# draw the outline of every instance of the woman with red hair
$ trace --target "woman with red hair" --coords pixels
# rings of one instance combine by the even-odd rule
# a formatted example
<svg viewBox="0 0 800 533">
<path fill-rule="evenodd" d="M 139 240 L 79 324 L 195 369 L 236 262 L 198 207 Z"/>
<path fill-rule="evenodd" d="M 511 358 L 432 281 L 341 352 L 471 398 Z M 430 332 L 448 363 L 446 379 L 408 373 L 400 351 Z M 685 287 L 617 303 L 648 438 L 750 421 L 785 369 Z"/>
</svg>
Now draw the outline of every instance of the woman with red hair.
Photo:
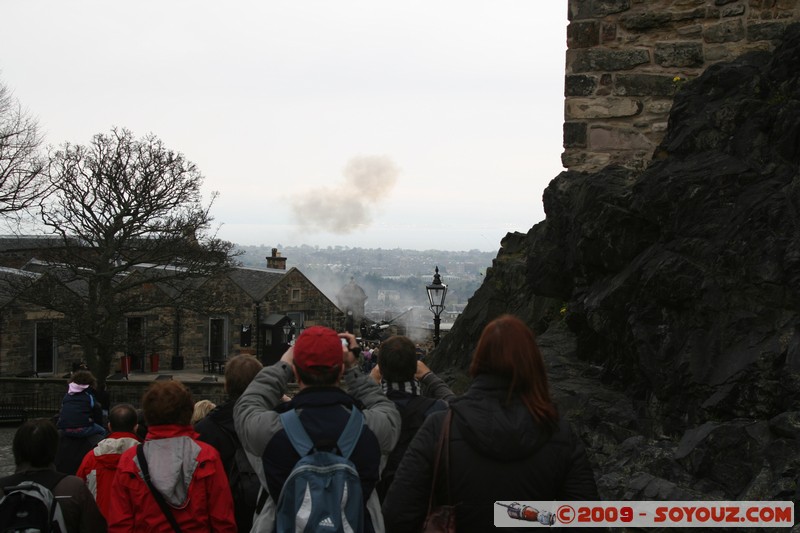
<svg viewBox="0 0 800 533">
<path fill-rule="evenodd" d="M 452 415 L 449 438 L 449 479 L 445 479 L 440 464 L 434 497 L 436 504 L 456 505 L 456 531 L 485 531 L 494 527 L 495 502 L 599 500 L 593 473 L 582 444 L 567 422 L 560 418 L 550 396 L 545 366 L 533 333 L 523 321 L 511 315 L 502 315 L 489 323 L 484 329 L 477 345 L 469 371 L 473 381 L 466 394 L 449 402 Z M 388 532 L 420 531 L 425 518 L 432 486 L 435 455 L 446 414 L 442 412 L 428 417 L 409 446 L 383 504 L 384 517 Z"/>
</svg>

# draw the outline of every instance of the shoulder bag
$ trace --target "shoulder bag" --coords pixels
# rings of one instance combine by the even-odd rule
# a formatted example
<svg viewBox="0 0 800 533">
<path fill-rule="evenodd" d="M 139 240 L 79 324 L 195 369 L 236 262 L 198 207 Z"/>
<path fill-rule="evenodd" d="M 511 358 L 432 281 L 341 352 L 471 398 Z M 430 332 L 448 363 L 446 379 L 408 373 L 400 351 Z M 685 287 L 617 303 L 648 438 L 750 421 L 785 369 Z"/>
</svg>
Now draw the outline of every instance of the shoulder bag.
<svg viewBox="0 0 800 533">
<path fill-rule="evenodd" d="M 150 479 L 148 464 L 145 457 L 142 444 L 138 444 L 136 453 L 143 476 L 145 482 L 168 521 L 176 533 L 181 533 L 181 530 L 175 518 L 163 496 L 153 485 Z"/>
<path fill-rule="evenodd" d="M 443 462 L 443 475 L 445 482 L 446 503 L 450 501 L 449 478 L 449 434 L 452 417 L 452 410 L 448 409 L 444 419 L 443 425 L 440 435 L 435 458 L 431 488 L 427 513 L 421 533 L 455 533 L 455 506 L 449 504 L 433 506 L 437 478 L 439 471 L 440 461 Z"/>
</svg>

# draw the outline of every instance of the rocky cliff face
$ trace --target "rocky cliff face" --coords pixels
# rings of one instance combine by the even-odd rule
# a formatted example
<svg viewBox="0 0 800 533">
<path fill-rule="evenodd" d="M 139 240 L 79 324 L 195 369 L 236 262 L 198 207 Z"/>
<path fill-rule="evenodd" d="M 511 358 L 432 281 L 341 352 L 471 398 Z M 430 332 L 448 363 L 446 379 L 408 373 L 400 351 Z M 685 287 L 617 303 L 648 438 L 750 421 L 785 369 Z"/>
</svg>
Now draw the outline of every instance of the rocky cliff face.
<svg viewBox="0 0 800 533">
<path fill-rule="evenodd" d="M 649 167 L 643 173 L 614 167 L 595 173 L 564 172 L 553 180 L 544 193 L 545 219 L 526 234 L 508 234 L 486 280 L 434 355 L 434 369 L 466 368 L 483 324 L 500 313 L 509 312 L 525 318 L 536 330 L 550 369 L 551 384 L 561 409 L 579 428 L 596 466 L 603 497 L 617 499 L 795 499 L 800 460 L 800 25 L 790 25 L 775 53 L 757 52 L 714 66 L 679 89 L 670 117 L 668 131 Z"/>
</svg>

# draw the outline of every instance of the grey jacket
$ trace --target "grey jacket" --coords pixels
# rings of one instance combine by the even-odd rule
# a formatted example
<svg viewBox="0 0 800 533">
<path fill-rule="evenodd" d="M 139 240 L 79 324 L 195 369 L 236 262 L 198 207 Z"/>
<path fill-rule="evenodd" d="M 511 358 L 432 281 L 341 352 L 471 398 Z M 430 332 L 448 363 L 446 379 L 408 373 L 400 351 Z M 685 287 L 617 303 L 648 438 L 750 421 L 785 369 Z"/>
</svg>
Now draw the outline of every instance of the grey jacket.
<svg viewBox="0 0 800 533">
<path fill-rule="evenodd" d="M 279 362 L 260 371 L 239 399 L 234 408 L 234 421 L 237 433 L 252 465 L 260 479 L 263 491 L 268 486 L 262 457 L 271 439 L 283 430 L 279 412 L 275 410 L 287 390 L 287 383 L 293 375 L 290 365 L 284 362 Z M 377 438 L 381 454 L 379 466 L 381 470 L 399 437 L 401 424 L 400 415 L 393 402 L 385 397 L 379 385 L 357 368 L 349 368 L 344 375 L 346 389 L 350 396 L 362 405 L 365 424 Z M 275 520 L 275 503 L 280 495 L 276 494 L 270 497 L 259 515 L 255 517 L 252 531 L 271 531 Z M 376 532 L 385 530 L 377 493 L 373 491 L 368 500 L 367 509 Z"/>
</svg>

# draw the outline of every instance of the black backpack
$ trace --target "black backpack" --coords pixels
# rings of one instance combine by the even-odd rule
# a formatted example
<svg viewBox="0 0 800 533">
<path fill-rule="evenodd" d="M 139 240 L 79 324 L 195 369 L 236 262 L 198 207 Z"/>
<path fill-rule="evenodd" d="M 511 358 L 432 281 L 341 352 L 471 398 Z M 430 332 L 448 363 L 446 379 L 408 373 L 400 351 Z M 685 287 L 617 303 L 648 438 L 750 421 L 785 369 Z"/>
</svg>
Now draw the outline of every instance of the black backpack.
<svg viewBox="0 0 800 533">
<path fill-rule="evenodd" d="M 382 503 L 392 482 L 397 469 L 409 444 L 426 419 L 426 414 L 431 407 L 437 403 L 437 399 L 421 396 L 413 396 L 404 407 L 399 409 L 401 416 L 401 432 L 396 446 L 388 457 L 387 462 L 381 474 L 381 478 L 376 487 L 380 500 Z"/>
<path fill-rule="evenodd" d="M 3 479 L 3 491 L 5 495 L 0 502 L 0 532 L 5 533 L 20 532 L 65 533 L 66 529 L 60 506 L 52 491 L 55 486 L 67 475 L 51 470 L 43 470 L 32 472 L 25 472 Z"/>
</svg>

